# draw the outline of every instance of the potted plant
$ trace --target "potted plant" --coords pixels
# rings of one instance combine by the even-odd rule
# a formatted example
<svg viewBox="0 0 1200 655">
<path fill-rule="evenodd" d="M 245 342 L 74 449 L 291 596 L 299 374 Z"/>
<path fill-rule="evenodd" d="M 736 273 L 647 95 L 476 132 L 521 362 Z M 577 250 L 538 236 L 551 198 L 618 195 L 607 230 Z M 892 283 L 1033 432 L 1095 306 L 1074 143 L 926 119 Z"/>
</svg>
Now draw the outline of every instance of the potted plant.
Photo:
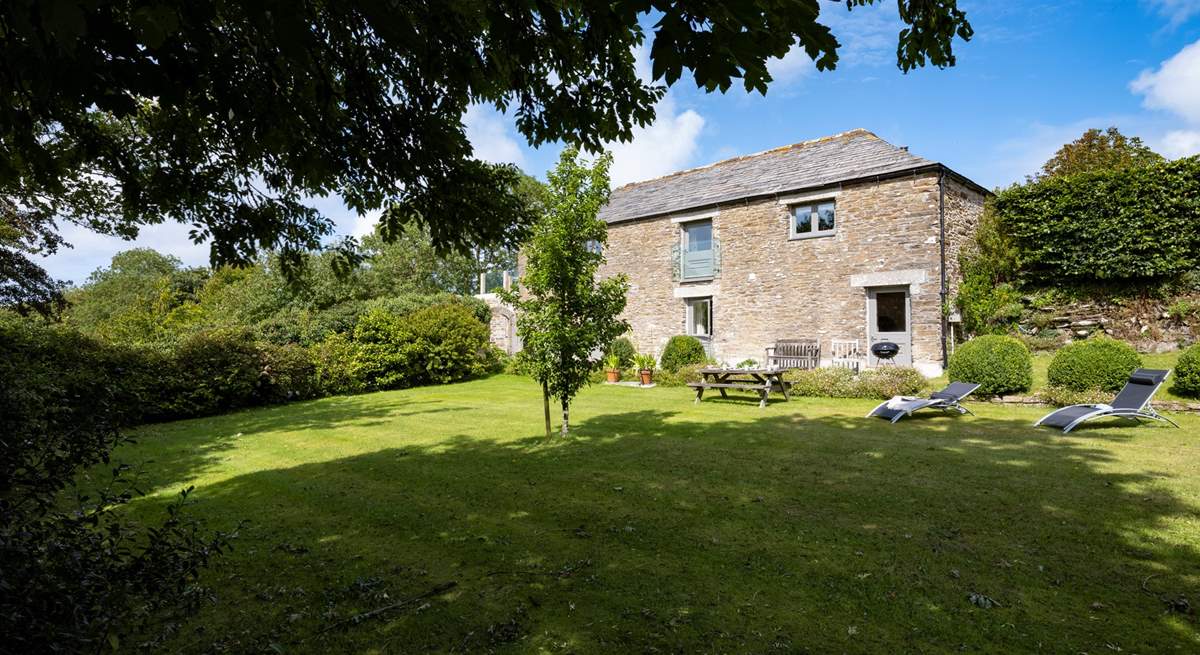
<svg viewBox="0 0 1200 655">
<path fill-rule="evenodd" d="M 643 385 L 648 385 L 652 383 L 653 371 L 656 363 L 654 356 L 647 354 L 639 354 L 634 357 L 634 363 L 639 372 L 641 383 Z"/>
<path fill-rule="evenodd" d="M 611 353 L 604 358 L 604 365 L 606 369 L 607 383 L 616 383 L 620 381 L 621 370 L 620 369 L 620 359 L 619 355 L 615 353 Z"/>
</svg>

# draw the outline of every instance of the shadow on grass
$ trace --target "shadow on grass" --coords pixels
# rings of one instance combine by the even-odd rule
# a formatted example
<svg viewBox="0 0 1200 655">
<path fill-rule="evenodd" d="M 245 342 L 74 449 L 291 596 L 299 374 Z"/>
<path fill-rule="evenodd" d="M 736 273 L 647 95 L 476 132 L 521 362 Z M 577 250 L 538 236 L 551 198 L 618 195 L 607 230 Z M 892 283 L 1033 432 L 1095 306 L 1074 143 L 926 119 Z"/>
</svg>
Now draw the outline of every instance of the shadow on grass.
<svg viewBox="0 0 1200 655">
<path fill-rule="evenodd" d="M 503 443 L 487 440 L 487 425 L 427 447 L 391 448 L 352 457 L 249 474 L 198 489 L 196 511 L 216 524 L 251 519 L 237 550 L 205 579 L 222 599 L 182 630 L 179 650 L 250 650 L 278 645 L 289 652 L 359 651 L 778 652 L 1027 652 L 1195 652 L 1198 631 L 1185 597 L 1196 599 L 1200 554 L 1195 547 L 1197 510 L 1163 486 L 1167 474 L 1125 452 L 1118 460 L 1109 446 L 1129 441 L 1130 430 L 1093 430 L 1084 438 L 1064 438 L 1019 421 L 925 415 L 892 426 L 875 419 L 816 415 L 797 402 L 798 413 L 739 421 L 703 420 L 682 411 L 630 411 L 586 418 L 570 440 L 553 443 L 534 437 Z M 255 424 L 260 430 L 377 422 L 421 406 L 391 401 L 370 415 L 359 405 L 270 410 Z M 452 580 L 458 587 L 428 599 L 421 593 Z M 357 622 L 355 615 L 390 605 L 394 608 Z M 160 501 L 148 498 L 137 511 L 156 510 Z"/>
</svg>

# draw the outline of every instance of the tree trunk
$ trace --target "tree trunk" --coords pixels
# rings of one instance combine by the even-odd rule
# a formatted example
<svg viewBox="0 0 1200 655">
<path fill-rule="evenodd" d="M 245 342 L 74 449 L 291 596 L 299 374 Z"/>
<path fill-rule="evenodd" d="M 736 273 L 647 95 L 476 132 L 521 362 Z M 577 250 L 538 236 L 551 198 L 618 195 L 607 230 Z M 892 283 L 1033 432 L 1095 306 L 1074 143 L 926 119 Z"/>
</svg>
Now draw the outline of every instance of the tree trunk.
<svg viewBox="0 0 1200 655">
<path fill-rule="evenodd" d="M 561 399 L 563 418 L 560 435 L 564 437 L 568 436 L 569 416 L 569 401 L 565 398 Z"/>
<path fill-rule="evenodd" d="M 552 435 L 550 404 L 550 398 L 547 385 L 544 381 L 542 386 L 543 394 L 544 413 L 545 425 L 545 430 L 546 438 L 550 439 Z"/>
</svg>

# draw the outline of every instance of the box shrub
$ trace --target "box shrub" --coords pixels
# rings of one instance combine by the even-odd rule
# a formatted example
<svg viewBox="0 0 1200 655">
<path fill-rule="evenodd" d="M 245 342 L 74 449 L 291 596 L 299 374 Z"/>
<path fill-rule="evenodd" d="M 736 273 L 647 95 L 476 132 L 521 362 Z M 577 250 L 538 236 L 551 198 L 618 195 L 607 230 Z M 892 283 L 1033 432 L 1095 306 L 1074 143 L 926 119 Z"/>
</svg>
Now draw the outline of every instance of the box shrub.
<svg viewBox="0 0 1200 655">
<path fill-rule="evenodd" d="M 695 337 L 684 335 L 671 336 L 660 358 L 660 365 L 663 370 L 674 373 L 684 366 L 702 364 L 708 359 L 701 341 Z"/>
<path fill-rule="evenodd" d="M 625 337 L 619 337 L 609 344 L 604 353 L 605 357 L 615 354 L 619 359 L 619 369 L 624 369 L 632 366 L 634 357 L 638 353 L 631 341 Z"/>
<path fill-rule="evenodd" d="M 1200 344 L 1196 344 L 1185 350 L 1179 358 L 1173 373 L 1173 383 L 1172 392 L 1182 396 L 1193 397 L 1200 397 Z"/>
<path fill-rule="evenodd" d="M 1105 336 L 1095 336 L 1086 340 L 1074 342 L 1058 350 L 1052 360 L 1048 370 L 1048 385 L 1076 391 L 1100 390 L 1107 391 L 1116 391 L 1124 385 L 1133 370 L 1141 366 L 1141 358 L 1129 344 Z"/>
<path fill-rule="evenodd" d="M 948 373 L 950 381 L 976 382 L 981 385 L 976 394 L 983 396 L 1001 395 L 1028 391 L 1032 384 L 1032 357 L 1027 347 L 1016 338 L 1002 335 L 984 335 L 972 339 L 959 346 L 950 359 Z"/>
</svg>

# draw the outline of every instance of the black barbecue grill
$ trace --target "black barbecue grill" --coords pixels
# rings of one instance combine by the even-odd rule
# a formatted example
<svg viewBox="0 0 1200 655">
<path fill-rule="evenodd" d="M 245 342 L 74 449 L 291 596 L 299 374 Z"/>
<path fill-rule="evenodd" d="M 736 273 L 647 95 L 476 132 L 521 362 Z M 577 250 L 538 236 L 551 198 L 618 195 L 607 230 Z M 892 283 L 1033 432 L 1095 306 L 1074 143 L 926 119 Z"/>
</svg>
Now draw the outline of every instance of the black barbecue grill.
<svg viewBox="0 0 1200 655">
<path fill-rule="evenodd" d="M 894 363 L 890 361 L 899 353 L 900 349 L 899 345 L 893 342 L 887 341 L 874 343 L 870 349 L 872 354 L 879 360 L 881 364 Z"/>
</svg>

